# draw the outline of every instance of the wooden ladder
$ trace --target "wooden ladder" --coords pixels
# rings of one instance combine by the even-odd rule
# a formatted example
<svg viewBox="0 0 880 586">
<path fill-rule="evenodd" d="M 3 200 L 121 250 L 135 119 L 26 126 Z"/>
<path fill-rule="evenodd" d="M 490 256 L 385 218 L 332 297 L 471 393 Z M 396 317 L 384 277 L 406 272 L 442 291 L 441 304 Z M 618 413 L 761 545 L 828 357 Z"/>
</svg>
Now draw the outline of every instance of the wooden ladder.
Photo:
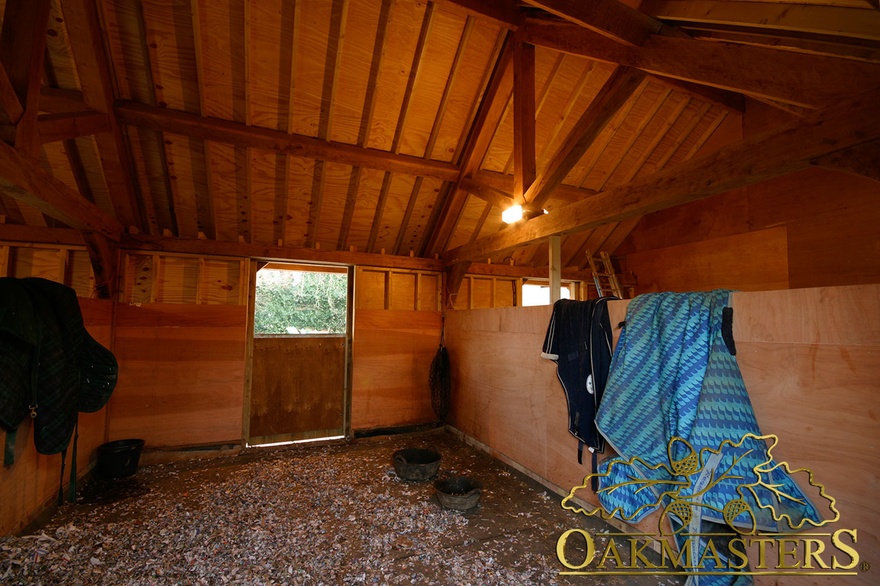
<svg viewBox="0 0 880 586">
<path fill-rule="evenodd" d="M 601 250 L 595 258 L 588 249 L 586 253 L 593 276 L 595 286 L 599 297 L 613 295 L 620 299 L 624 298 L 618 277 L 614 271 L 613 265 L 610 257 L 608 253 Z"/>
</svg>

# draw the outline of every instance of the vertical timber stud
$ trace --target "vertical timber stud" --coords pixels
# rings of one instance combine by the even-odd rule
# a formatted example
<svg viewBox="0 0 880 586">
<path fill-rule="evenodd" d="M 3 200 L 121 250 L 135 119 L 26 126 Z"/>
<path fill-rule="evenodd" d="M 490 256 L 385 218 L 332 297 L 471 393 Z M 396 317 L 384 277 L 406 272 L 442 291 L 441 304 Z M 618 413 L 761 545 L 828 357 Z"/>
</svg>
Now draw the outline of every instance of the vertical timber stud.
<svg viewBox="0 0 880 586">
<path fill-rule="evenodd" d="M 561 237 L 558 235 L 549 236 L 549 271 L 550 303 L 551 305 L 560 299 L 561 279 Z"/>
</svg>

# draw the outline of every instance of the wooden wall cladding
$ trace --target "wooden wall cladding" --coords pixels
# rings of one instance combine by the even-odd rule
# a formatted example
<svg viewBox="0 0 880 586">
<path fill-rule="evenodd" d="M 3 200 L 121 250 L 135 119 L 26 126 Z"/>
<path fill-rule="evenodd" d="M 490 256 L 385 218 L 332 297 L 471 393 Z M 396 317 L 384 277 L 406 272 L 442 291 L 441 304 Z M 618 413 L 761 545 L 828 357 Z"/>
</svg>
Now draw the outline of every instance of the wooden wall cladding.
<svg viewBox="0 0 880 586">
<path fill-rule="evenodd" d="M 359 309 L 378 309 L 432 311 L 439 310 L 441 306 L 441 291 L 442 277 L 441 273 L 377 268 L 358 268 L 356 272 L 355 290 L 356 300 L 355 307 Z"/>
<path fill-rule="evenodd" d="M 842 520 L 834 527 L 858 530 L 858 549 L 863 560 L 880 558 L 880 514 L 875 502 L 880 486 L 880 421 L 875 403 L 880 382 L 880 285 L 858 286 L 759 292 L 741 292 L 733 294 L 734 328 L 738 361 L 763 433 L 774 433 L 781 439 L 775 455 L 795 467 L 809 468 L 837 501 Z M 453 367 L 453 402 L 450 424 L 488 447 L 498 455 L 565 493 L 582 482 L 590 467 L 576 463 L 577 441 L 567 432 L 567 405 L 552 362 L 539 356 L 551 312 L 550 306 L 449 312 L 446 322 L 446 339 Z M 628 300 L 610 303 L 612 324 L 624 319 Z M 804 577 L 774 577 L 770 582 L 760 578 L 756 583 L 801 584 Z M 852 578 L 854 584 L 872 584 L 871 573 Z M 643 523 L 639 529 L 652 532 L 657 522 Z M 577 494 L 596 504 L 595 496 L 581 491 Z"/>
<path fill-rule="evenodd" d="M 443 277 L 442 273 L 371 268 L 357 268 L 356 279 L 356 307 L 360 309 L 381 309 L 430 311 L 441 310 Z M 518 306 L 521 302 L 522 279 L 509 277 L 466 275 L 453 302 L 453 309 L 473 309 Z"/>
<path fill-rule="evenodd" d="M 798 288 L 874 283 L 880 282 L 880 207 L 880 182 L 866 178 L 822 169 L 810 169 L 802 172 L 752 186 L 748 189 L 749 197 L 750 219 L 755 229 L 785 224 L 788 236 L 788 257 L 790 287 Z"/>
<path fill-rule="evenodd" d="M 721 288 L 752 291 L 776 289 L 787 289 L 789 276 L 786 228 L 774 228 L 765 230 L 715 238 L 698 242 L 633 253 L 626 257 L 626 268 L 637 276 L 638 281 L 637 292 L 642 293 L 665 291 L 701 291 Z"/>
<path fill-rule="evenodd" d="M 437 419 L 432 410 L 428 379 L 432 360 L 439 346 L 441 327 L 441 315 L 439 311 L 403 311 L 356 309 L 354 325 L 352 391 L 352 428 L 356 430 L 425 423 Z"/>
<path fill-rule="evenodd" d="M 841 516 L 839 527 L 856 528 L 858 532 L 857 549 L 865 561 L 880 558 L 880 511 L 876 499 L 880 491 L 880 408 L 877 403 L 880 386 L 880 284 L 844 287 L 799 289 L 733 295 L 734 327 L 738 361 L 762 431 L 778 435 L 781 441 L 776 451 L 777 458 L 813 471 L 816 478 L 836 500 Z M 852 583 L 875 584 L 874 570 L 852 579 Z M 801 584 L 792 578 L 779 584 Z"/>
<path fill-rule="evenodd" d="M 123 285 L 120 292 L 120 300 L 125 303 L 212 304 L 243 305 L 247 303 L 248 281 L 248 262 L 242 259 L 206 258 L 190 256 L 151 255 L 143 254 L 125 254 L 123 261 Z"/>
<path fill-rule="evenodd" d="M 20 531 L 42 511 L 57 500 L 61 469 L 61 455 L 48 456 L 37 453 L 33 440 L 33 427 L 30 419 L 26 418 L 19 428 L 16 440 L 14 465 L 0 469 L 0 493 L 3 497 L 0 501 L 0 536 Z M 107 408 L 92 413 L 80 413 L 78 419 L 77 474 L 82 477 L 96 458 L 95 449 L 105 441 Z M 79 298 L 80 306 L 86 328 L 95 340 L 112 350 L 111 332 L 113 309 L 113 302 Z M 0 429 L 0 443 L 5 444 L 5 433 Z M 66 464 L 68 471 L 71 464 L 69 452 Z"/>
<path fill-rule="evenodd" d="M 195 445 L 241 441 L 247 334 L 247 305 L 148 304 L 139 305 L 117 304 L 115 350 L 120 367 L 119 384 L 109 404 L 109 439 L 141 438 L 146 440 L 147 447 Z"/>
<path fill-rule="evenodd" d="M 68 246 L 59 247 L 47 246 L 27 246 L 11 244 L 7 245 L 0 243 L 0 276 L 23 278 L 32 277 L 43 278 L 63 284 L 74 289 L 80 298 L 95 298 L 94 276 L 88 254 L 84 247 Z"/>
<path fill-rule="evenodd" d="M 450 422 L 458 429 L 488 446 L 497 453 L 559 487 L 580 483 L 584 473 L 576 464 L 576 442 L 571 443 L 567 430 L 564 395 L 555 375 L 555 364 L 539 356 L 551 311 L 549 306 L 448 312 L 446 320 L 446 339 L 453 368 L 453 389 Z M 566 462 L 574 462 L 575 466 L 560 466 L 555 470 L 548 469 L 551 449 L 565 455 Z"/>
<path fill-rule="evenodd" d="M 835 171 L 810 169 L 704 200 L 646 215 L 614 255 L 623 260 L 625 270 L 633 272 L 637 280 L 637 293 L 666 290 L 706 290 L 720 286 L 750 291 L 828 286 L 838 286 L 880 282 L 880 205 L 880 182 Z"/>
<path fill-rule="evenodd" d="M 522 279 L 511 278 L 467 275 L 463 280 L 457 294 L 453 300 L 454 310 L 510 307 L 521 305 Z"/>
</svg>

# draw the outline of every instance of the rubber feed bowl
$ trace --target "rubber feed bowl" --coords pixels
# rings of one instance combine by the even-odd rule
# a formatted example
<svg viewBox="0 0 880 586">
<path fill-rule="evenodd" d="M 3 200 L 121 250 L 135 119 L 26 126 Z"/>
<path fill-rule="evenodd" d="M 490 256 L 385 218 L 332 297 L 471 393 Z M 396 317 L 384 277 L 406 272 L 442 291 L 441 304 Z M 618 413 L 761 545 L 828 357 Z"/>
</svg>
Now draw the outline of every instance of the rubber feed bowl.
<svg viewBox="0 0 880 586">
<path fill-rule="evenodd" d="M 435 476 L 439 468 L 441 458 L 440 454 L 432 450 L 415 448 L 397 450 L 393 455 L 393 462 L 395 471 L 399 477 L 405 480 L 416 481 L 425 481 Z"/>
<path fill-rule="evenodd" d="M 124 439 L 103 444 L 97 447 L 97 457 L 96 474 L 102 478 L 121 478 L 133 475 L 137 469 L 141 452 L 145 443 L 144 439 Z"/>
<path fill-rule="evenodd" d="M 440 480 L 434 482 L 434 487 L 439 500 L 444 507 L 463 511 L 473 508 L 478 504 L 481 494 L 481 484 L 475 480 L 468 477 L 459 476 L 455 476 Z"/>
</svg>

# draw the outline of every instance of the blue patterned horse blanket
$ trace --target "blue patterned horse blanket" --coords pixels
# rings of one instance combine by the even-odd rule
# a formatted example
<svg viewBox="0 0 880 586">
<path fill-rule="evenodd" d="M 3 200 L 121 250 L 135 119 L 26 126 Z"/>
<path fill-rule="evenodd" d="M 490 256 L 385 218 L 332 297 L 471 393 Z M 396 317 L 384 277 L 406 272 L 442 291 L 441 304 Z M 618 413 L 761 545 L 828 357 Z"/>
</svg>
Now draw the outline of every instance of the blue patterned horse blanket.
<svg viewBox="0 0 880 586">
<path fill-rule="evenodd" d="M 806 519 L 819 523 L 822 518 L 792 478 L 783 469 L 767 465 L 773 460 L 759 429 L 738 365 L 722 334 L 723 315 L 730 291 L 719 290 L 710 292 L 648 294 L 635 297 L 628 306 L 625 324 L 613 356 L 607 386 L 596 420 L 599 429 L 619 456 L 600 463 L 599 501 L 604 510 L 633 523 L 661 508 L 668 516 L 680 547 L 693 547 L 694 556 L 699 556 L 699 538 L 686 535 L 706 532 L 706 522 L 717 523 L 731 533 L 731 526 L 746 525 L 745 530 L 784 532 L 801 526 Z M 729 576 L 701 578 L 699 584 L 733 584 Z"/>
</svg>

